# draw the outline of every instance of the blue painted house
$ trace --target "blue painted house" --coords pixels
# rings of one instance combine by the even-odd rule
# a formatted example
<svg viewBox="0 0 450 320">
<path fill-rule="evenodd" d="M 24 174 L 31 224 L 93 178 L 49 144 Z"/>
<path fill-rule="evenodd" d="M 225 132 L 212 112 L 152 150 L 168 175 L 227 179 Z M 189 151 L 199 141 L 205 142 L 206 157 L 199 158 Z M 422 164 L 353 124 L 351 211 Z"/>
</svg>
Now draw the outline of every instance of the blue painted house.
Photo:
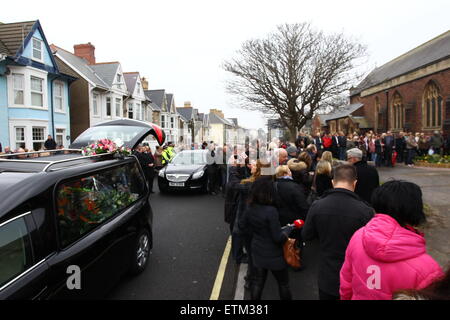
<svg viewBox="0 0 450 320">
<path fill-rule="evenodd" d="M 58 144 L 67 147 L 70 143 L 69 85 L 77 78 L 60 72 L 50 49 L 39 21 L 0 24 L 0 141 L 4 150 L 7 145 L 13 150 L 21 147 L 36 151 L 42 149 L 48 135 L 52 135 Z"/>
</svg>

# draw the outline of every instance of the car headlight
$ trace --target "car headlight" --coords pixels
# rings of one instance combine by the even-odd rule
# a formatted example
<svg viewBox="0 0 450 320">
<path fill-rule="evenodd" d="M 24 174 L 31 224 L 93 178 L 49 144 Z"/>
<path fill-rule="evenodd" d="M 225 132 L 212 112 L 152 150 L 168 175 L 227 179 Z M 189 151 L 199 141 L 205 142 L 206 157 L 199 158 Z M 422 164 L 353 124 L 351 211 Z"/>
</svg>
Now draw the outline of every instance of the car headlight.
<svg viewBox="0 0 450 320">
<path fill-rule="evenodd" d="M 193 174 L 192 179 L 195 180 L 200 178 L 204 175 L 204 171 L 202 170 L 200 171 L 199 171 Z"/>
<path fill-rule="evenodd" d="M 165 174 L 164 170 L 160 170 L 158 174 L 160 178 L 161 176 L 163 179 Z"/>
</svg>

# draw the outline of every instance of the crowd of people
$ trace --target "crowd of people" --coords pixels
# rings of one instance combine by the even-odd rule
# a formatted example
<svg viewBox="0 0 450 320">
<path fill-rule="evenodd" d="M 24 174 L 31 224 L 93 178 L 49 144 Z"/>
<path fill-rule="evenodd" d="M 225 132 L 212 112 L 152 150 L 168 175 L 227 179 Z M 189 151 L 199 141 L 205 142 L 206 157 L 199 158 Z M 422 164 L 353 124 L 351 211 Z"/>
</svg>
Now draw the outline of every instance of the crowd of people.
<svg viewBox="0 0 450 320">
<path fill-rule="evenodd" d="M 37 150 L 35 150 L 29 149 L 24 146 L 25 145 L 19 146 L 15 149 L 11 149 L 11 147 L 9 146 L 2 147 L 1 142 L 0 145 L 0 155 L 19 154 L 27 154 L 25 155 L 19 156 L 17 157 L 24 158 L 36 158 L 41 156 L 45 156 L 49 155 L 44 153 L 38 154 L 34 152 L 44 152 L 47 150 L 60 150 L 64 149 L 64 145 L 58 145 L 51 135 L 48 135 L 48 137 L 43 146 Z M 36 154 L 31 154 L 31 153 L 35 153 Z"/>
<path fill-rule="evenodd" d="M 304 134 L 300 134 L 297 138 L 296 143 L 296 148 L 304 148 L 310 144 L 314 144 L 318 150 L 330 151 L 335 159 L 345 160 L 346 152 L 353 148 L 359 148 L 363 153 L 363 157 L 369 161 L 373 161 L 377 167 L 384 166 L 391 167 L 398 163 L 404 163 L 409 166 L 414 166 L 414 156 L 420 156 L 436 154 L 442 155 L 446 154 L 450 154 L 450 137 L 445 137 L 441 132 L 436 131 L 432 134 L 405 132 L 392 133 L 390 130 L 385 133 L 376 133 L 369 131 L 363 134 L 359 134 L 355 133 L 346 135 L 341 131 L 336 133 L 326 133 L 320 132 L 312 136 Z"/>
<path fill-rule="evenodd" d="M 420 187 L 413 183 L 404 181 L 389 181 L 380 186 L 379 176 L 376 167 L 368 163 L 372 153 L 358 142 L 371 138 L 370 133 L 364 137 L 355 137 L 351 140 L 344 140 L 343 135 L 329 137 L 336 142 L 337 149 L 328 140 L 327 135 L 318 135 L 312 138 L 300 134 L 295 144 L 285 143 L 275 139 L 269 144 L 257 142 L 247 144 L 242 153 L 235 147 L 227 165 L 228 170 L 224 216 L 225 222 L 229 224 L 232 237 L 232 255 L 236 263 L 248 263 L 245 286 L 249 291 L 252 300 L 260 300 L 269 271 L 277 280 L 280 299 L 293 299 L 289 283 L 289 268 L 283 256 L 283 244 L 290 238 L 294 238 L 301 249 L 305 243 L 318 239 L 320 246 L 318 278 L 319 299 L 327 300 L 348 299 L 402 299 L 432 296 L 433 288 L 441 288 L 450 281 L 436 261 L 426 253 L 424 235 L 417 229 L 427 220 L 423 210 L 422 195 Z M 386 147 L 399 148 L 396 138 L 389 132 L 382 137 L 385 152 Z M 299 218 L 305 221 L 303 228 L 296 229 L 292 223 Z"/>
</svg>

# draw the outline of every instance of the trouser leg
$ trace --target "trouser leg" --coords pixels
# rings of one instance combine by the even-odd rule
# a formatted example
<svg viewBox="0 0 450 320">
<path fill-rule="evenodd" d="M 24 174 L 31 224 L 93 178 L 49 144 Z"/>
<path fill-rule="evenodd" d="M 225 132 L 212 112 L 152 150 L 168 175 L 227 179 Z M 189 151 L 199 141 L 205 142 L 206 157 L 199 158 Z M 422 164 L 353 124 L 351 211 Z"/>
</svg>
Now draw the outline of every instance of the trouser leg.
<svg viewBox="0 0 450 320">
<path fill-rule="evenodd" d="M 272 273 L 277 281 L 279 290 L 280 299 L 283 300 L 292 300 L 292 296 L 291 291 L 289 285 L 289 278 L 288 269 L 286 268 L 282 270 L 272 270 Z"/>
<path fill-rule="evenodd" d="M 251 288 L 251 299 L 254 300 L 261 300 L 262 293 L 267 277 L 268 270 L 266 269 L 254 267 L 253 270 L 253 274 Z"/>
</svg>

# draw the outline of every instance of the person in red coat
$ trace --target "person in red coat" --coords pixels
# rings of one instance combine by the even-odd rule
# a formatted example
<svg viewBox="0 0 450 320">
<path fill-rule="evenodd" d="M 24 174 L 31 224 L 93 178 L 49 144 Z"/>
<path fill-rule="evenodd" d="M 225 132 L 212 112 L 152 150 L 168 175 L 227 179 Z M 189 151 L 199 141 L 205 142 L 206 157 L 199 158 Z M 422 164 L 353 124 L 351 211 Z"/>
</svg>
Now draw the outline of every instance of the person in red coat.
<svg viewBox="0 0 450 320">
<path fill-rule="evenodd" d="M 323 142 L 323 146 L 325 151 L 330 151 L 331 153 L 332 142 L 332 138 L 331 134 L 325 134 L 322 139 Z"/>
</svg>

